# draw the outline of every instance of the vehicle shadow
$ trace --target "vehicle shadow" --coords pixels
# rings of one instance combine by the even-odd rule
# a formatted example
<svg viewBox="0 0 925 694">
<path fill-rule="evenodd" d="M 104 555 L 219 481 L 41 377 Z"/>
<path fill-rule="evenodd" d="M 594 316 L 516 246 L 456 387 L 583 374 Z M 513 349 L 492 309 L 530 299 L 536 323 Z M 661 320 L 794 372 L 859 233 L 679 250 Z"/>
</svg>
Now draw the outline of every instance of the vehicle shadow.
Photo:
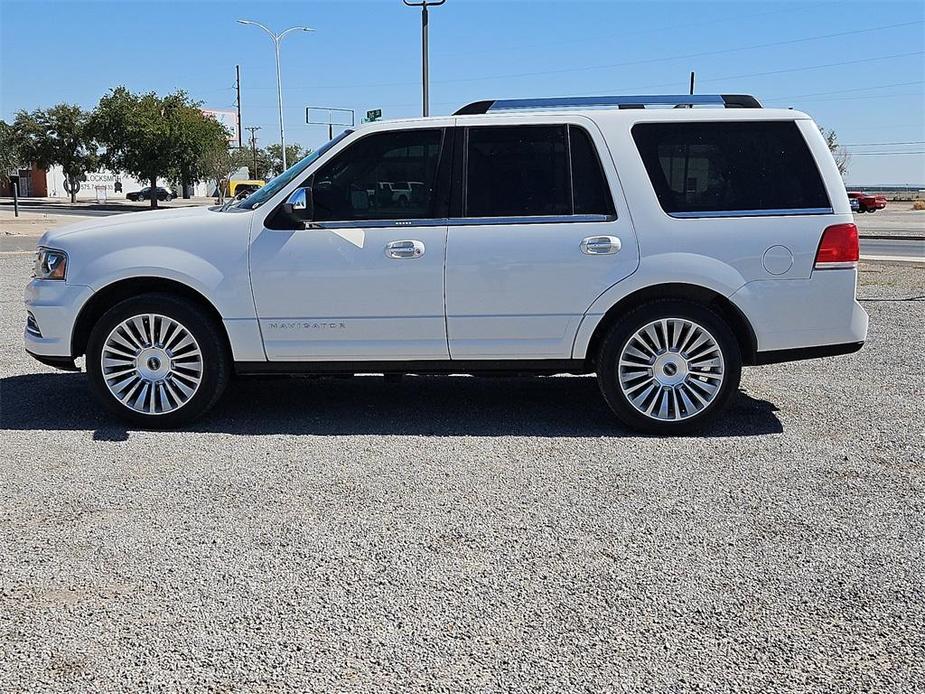
<svg viewBox="0 0 925 694">
<path fill-rule="evenodd" d="M 540 378 L 405 377 L 400 383 L 389 383 L 379 376 L 347 378 L 243 378 L 232 381 L 220 403 L 209 415 L 189 426 L 188 431 L 245 435 L 292 434 L 331 436 L 344 435 L 603 437 L 639 436 L 618 424 L 601 398 L 594 377 Z M 0 430 L 91 430 L 96 440 L 126 440 L 129 431 L 92 398 L 84 373 L 41 373 L 0 378 Z M 783 432 L 773 404 L 738 392 L 723 420 L 702 433 L 708 437 L 753 436 Z"/>
</svg>

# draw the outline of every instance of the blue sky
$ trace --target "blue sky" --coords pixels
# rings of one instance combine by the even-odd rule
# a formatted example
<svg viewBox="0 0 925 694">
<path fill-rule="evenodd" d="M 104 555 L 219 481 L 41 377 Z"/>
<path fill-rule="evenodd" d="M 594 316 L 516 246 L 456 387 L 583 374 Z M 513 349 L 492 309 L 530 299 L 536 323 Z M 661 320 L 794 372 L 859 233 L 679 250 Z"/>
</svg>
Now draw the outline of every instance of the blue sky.
<svg viewBox="0 0 925 694">
<path fill-rule="evenodd" d="M 925 183 L 925 2 L 673 2 L 450 0 L 431 11 L 431 113 L 445 115 L 466 102 L 482 98 L 605 93 L 686 93 L 690 69 L 696 70 L 698 93 L 752 93 L 768 105 L 791 106 L 811 113 L 820 124 L 834 128 L 852 153 L 849 183 Z M 259 125 L 262 145 L 278 139 L 272 43 L 258 28 L 237 25 L 236 18 L 253 18 L 279 30 L 300 23 L 316 28 L 316 33 L 289 35 L 281 45 L 287 141 L 315 147 L 326 139 L 326 128 L 305 125 L 305 106 L 337 106 L 357 109 L 382 108 L 386 118 L 420 114 L 420 13 L 395 0 L 362 1 L 222 2 L 188 0 L 183 2 L 49 2 L 0 0 L 0 117 L 9 120 L 17 110 L 48 106 L 64 101 L 92 107 L 109 88 L 122 84 L 133 90 L 164 93 L 180 87 L 211 108 L 232 108 L 235 63 L 242 65 L 243 125 Z"/>
</svg>

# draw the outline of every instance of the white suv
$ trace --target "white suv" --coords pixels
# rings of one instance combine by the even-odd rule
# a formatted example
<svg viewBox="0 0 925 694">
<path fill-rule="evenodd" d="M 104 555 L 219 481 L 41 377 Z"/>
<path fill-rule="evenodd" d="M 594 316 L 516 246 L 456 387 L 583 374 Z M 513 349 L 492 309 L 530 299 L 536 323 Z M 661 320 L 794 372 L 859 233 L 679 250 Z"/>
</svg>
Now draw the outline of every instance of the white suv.
<svg viewBox="0 0 925 694">
<path fill-rule="evenodd" d="M 452 116 L 367 124 L 333 139 L 244 200 L 220 207 L 176 209 L 97 219 L 44 234 L 38 247 L 34 278 L 26 289 L 26 349 L 43 363 L 74 370 L 74 359 L 83 354 L 92 389 L 110 410 L 143 427 L 183 425 L 215 404 L 232 374 L 438 374 L 443 373 L 596 374 L 606 401 L 624 423 L 645 431 L 677 434 L 715 418 L 738 387 L 742 366 L 853 352 L 865 341 L 868 318 L 855 299 L 858 240 L 845 188 L 819 129 L 805 113 L 762 108 L 752 97 L 701 95 L 488 101 L 470 104 Z M 382 182 L 421 181 L 420 193 L 399 202 Z"/>
</svg>

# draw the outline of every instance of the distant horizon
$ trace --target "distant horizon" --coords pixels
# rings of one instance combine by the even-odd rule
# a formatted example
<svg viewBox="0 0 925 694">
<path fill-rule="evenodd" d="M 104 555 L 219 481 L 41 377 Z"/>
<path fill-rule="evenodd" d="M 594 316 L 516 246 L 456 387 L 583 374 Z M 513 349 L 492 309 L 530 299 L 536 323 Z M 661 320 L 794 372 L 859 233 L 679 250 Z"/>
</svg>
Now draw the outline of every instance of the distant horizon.
<svg viewBox="0 0 925 694">
<path fill-rule="evenodd" d="M 860 184 L 846 181 L 845 183 L 846 187 L 864 188 L 884 190 L 888 190 L 893 188 L 901 190 L 925 190 L 925 183 L 917 184 L 900 184 L 896 183 L 888 184 Z"/>
</svg>

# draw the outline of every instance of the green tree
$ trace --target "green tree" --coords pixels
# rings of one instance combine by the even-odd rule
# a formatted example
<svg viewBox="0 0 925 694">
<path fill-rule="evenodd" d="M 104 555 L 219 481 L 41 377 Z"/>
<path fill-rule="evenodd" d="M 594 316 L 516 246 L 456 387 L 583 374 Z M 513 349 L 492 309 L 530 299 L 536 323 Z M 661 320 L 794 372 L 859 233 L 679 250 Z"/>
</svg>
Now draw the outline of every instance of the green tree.
<svg viewBox="0 0 925 694">
<path fill-rule="evenodd" d="M 134 94 L 123 87 L 117 87 L 102 97 L 93 115 L 92 126 L 100 145 L 105 148 L 102 157 L 103 164 L 111 170 L 125 172 L 141 180 L 149 182 L 152 189 L 156 188 L 158 177 L 168 175 L 173 161 L 173 154 L 170 144 L 171 131 L 169 109 L 176 105 L 176 99 L 169 103 L 152 92 L 144 94 Z M 151 207 L 157 207 L 157 195 L 151 194 Z"/>
<path fill-rule="evenodd" d="M 215 177 L 211 170 L 207 171 L 208 164 L 220 157 L 221 152 L 228 152 L 228 132 L 218 121 L 202 112 L 198 103 L 187 102 L 179 105 L 172 111 L 171 126 L 172 131 L 171 144 L 174 149 L 173 163 L 171 167 L 170 178 L 180 185 L 184 197 L 188 197 L 187 192 L 188 186 L 204 179 Z"/>
<path fill-rule="evenodd" d="M 282 147 L 278 144 L 271 144 L 264 148 L 262 156 L 258 150 L 258 168 L 262 169 L 264 176 L 269 179 L 278 175 L 283 172 L 282 157 Z M 297 144 L 290 144 L 286 146 L 286 152 L 287 162 L 290 166 L 303 158 L 312 151 L 310 149 L 306 150 Z"/>
<path fill-rule="evenodd" d="M 90 114 L 75 105 L 59 104 L 46 110 L 19 111 L 12 126 L 20 157 L 24 161 L 34 162 L 45 170 L 56 164 L 62 167 L 67 189 L 71 197 L 71 202 L 75 202 L 81 180 L 87 172 L 97 170 L 100 162 L 90 123 Z"/>
<path fill-rule="evenodd" d="M 0 181 L 8 181 L 10 172 L 18 168 L 21 162 L 18 143 L 14 137 L 14 131 L 11 125 L 0 119 Z"/>
<path fill-rule="evenodd" d="M 220 202 L 228 192 L 228 179 L 231 174 L 242 167 L 248 167 L 252 165 L 251 152 L 243 148 L 229 148 L 225 146 L 217 146 L 205 151 L 202 156 L 199 164 L 201 173 L 205 179 L 213 179 L 217 182 L 218 195 Z"/>
<path fill-rule="evenodd" d="M 102 98 L 92 118 L 93 129 L 101 145 L 106 148 L 101 157 L 107 168 L 125 172 L 149 183 L 152 189 L 156 187 L 158 178 L 163 177 L 189 184 L 202 179 L 206 175 L 202 167 L 206 153 L 214 153 L 216 147 L 227 147 L 227 131 L 216 121 L 201 112 L 199 103 L 190 99 L 182 90 L 160 98 L 154 92 L 135 94 L 123 87 L 118 87 Z M 151 195 L 151 207 L 157 207 L 157 195 Z"/>
</svg>

